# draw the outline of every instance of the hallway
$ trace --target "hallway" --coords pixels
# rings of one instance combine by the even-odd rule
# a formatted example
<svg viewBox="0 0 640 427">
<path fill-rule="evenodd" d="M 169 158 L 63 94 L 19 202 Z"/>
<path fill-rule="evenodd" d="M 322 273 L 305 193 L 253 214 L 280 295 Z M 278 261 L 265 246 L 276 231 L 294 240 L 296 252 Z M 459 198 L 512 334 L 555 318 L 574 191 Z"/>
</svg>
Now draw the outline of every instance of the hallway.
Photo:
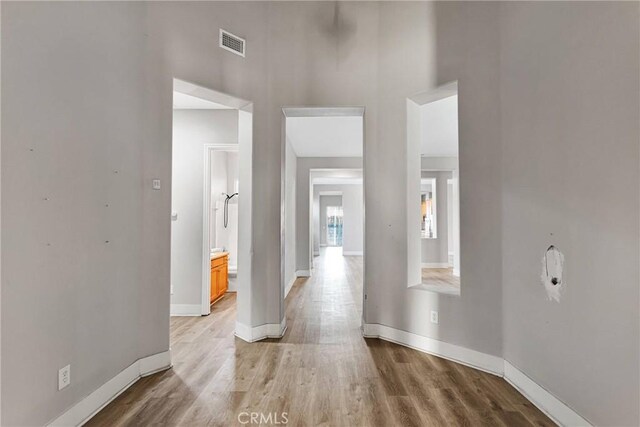
<svg viewBox="0 0 640 427">
<path fill-rule="evenodd" d="M 342 426 L 371 425 L 389 426 L 404 425 L 502 425 L 506 426 L 553 425 L 551 421 L 502 379 L 449 361 L 377 339 L 363 339 L 360 328 L 362 305 L 362 257 L 343 257 L 340 248 L 322 248 L 321 256 L 314 258 L 314 277 L 297 280 L 286 300 L 287 332 L 282 339 L 248 344 L 234 336 L 235 312 L 235 294 L 226 294 L 207 317 L 171 317 L 172 369 L 143 378 L 107 406 L 86 425 L 95 426 L 134 425 L 243 425 L 254 412 L 270 416 L 271 424 L 284 423 L 283 412 L 289 425 L 319 425 Z"/>
</svg>

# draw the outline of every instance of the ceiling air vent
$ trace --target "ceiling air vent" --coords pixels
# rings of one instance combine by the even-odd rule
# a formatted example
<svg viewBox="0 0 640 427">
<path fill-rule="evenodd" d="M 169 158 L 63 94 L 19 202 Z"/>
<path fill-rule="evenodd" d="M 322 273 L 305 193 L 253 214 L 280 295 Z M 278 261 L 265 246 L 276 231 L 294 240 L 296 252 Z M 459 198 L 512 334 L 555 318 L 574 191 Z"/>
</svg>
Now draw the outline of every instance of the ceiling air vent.
<svg viewBox="0 0 640 427">
<path fill-rule="evenodd" d="M 243 57 L 245 57 L 245 40 L 226 31 L 220 28 L 220 47 Z"/>
</svg>

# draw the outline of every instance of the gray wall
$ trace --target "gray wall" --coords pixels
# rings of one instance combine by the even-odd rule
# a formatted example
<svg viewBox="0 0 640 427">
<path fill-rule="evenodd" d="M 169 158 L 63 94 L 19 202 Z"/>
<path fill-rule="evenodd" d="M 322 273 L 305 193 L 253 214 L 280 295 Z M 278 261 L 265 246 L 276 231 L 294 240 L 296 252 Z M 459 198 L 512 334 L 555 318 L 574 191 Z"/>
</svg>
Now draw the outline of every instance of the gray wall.
<svg viewBox="0 0 640 427">
<path fill-rule="evenodd" d="M 99 305 L 86 313 L 62 298 L 65 289 L 75 297 L 86 281 L 62 268 L 66 279 L 29 288 L 12 283 L 35 283 L 23 272 L 24 260 L 40 246 L 35 244 L 3 255 L 3 311 L 3 319 L 18 319 L 25 300 L 38 315 L 70 309 L 70 317 L 48 316 L 46 332 L 35 319 L 16 336 L 17 325 L 3 320 L 3 348 L 12 349 L 3 360 L 3 375 L 4 423 L 43 424 L 141 356 L 168 349 L 170 231 L 171 97 L 173 76 L 251 100 L 254 104 L 252 202 L 256 209 L 253 224 L 251 272 L 261 279 L 241 301 L 253 301 L 251 313 L 240 321 L 253 326 L 279 322 L 283 318 L 280 240 L 282 129 L 282 105 L 365 105 L 364 194 L 367 208 L 365 281 L 368 297 L 364 320 L 434 337 L 488 353 L 501 354 L 501 327 L 500 269 L 499 190 L 492 179 L 501 175 L 491 162 L 499 158 L 496 112 L 486 105 L 497 105 L 497 5 L 437 5 L 430 3 L 342 3 L 340 12 L 358 30 L 341 37 L 322 30 L 333 22 L 334 3 L 165 2 L 161 3 L 23 3 L 3 3 L 3 101 L 12 108 L 3 110 L 3 130 L 2 181 L 4 229 L 10 225 L 22 238 L 37 226 L 54 231 L 70 206 L 82 205 L 107 193 L 90 186 L 71 203 L 55 205 L 52 215 L 35 218 L 41 191 L 36 174 L 27 174 L 24 146 L 51 141 L 58 149 L 39 159 L 39 172 L 66 163 L 74 172 L 72 185 L 93 185 L 91 163 L 73 151 L 78 147 L 99 166 L 105 162 L 131 165 L 126 183 L 115 195 L 128 201 L 120 220 L 133 226 L 123 238 L 135 239 L 113 260 L 80 264 L 93 283 L 86 300 L 110 304 L 98 315 Z M 455 78 L 465 79 L 469 94 L 460 102 L 461 116 L 469 119 L 460 136 L 474 134 L 467 161 L 468 198 L 479 178 L 496 193 L 490 197 L 470 198 L 466 202 L 474 212 L 473 223 L 487 233 L 462 244 L 463 268 L 475 279 L 459 303 L 406 289 L 405 244 L 396 236 L 406 234 L 403 193 L 405 152 L 405 97 Z M 309 268 L 309 186 L 304 174 L 297 198 L 307 201 L 296 209 L 304 233 L 297 240 L 297 268 Z M 246 59 L 216 48 L 219 27 L 229 28 L 249 41 Z M 77 380 L 62 393 L 42 383 L 70 358 Z M 96 282 L 97 269 L 118 273 L 122 285 L 112 299 L 93 299 L 95 295 L 114 292 L 112 281 Z M 424 314 L 439 304 L 440 328 L 433 328 Z M 42 402 L 37 412 L 24 407 L 25 395 Z M 156 176 L 165 182 L 164 191 L 151 191 L 148 184 Z M 35 366 L 33 381 L 25 381 L 20 366 Z M 30 296 L 56 292 L 55 296 L 38 305 Z M 80 239 L 91 235 L 80 231 L 78 217 L 69 225 Z M 87 337 L 62 334 L 80 324 Z M 39 364 L 36 356 L 42 351 L 57 360 Z M 2 233 L 3 247 L 14 245 L 11 232 Z M 102 317 L 117 313 L 118 328 Z M 71 248 L 55 253 L 77 260 Z M 37 193 L 30 205 L 19 199 Z M 83 245 L 82 255 L 98 253 Z M 49 277 L 57 264 L 43 268 Z M 480 261 L 470 256 L 475 252 L 483 254 Z M 98 223 L 86 230 L 104 230 Z M 40 112 L 25 117 L 24 110 Z M 472 223 L 463 217 L 463 227 Z M 115 223 L 114 230 L 127 229 Z"/>
<path fill-rule="evenodd" d="M 311 220 L 313 224 L 312 225 L 311 239 L 312 241 L 311 245 L 312 247 L 312 258 L 320 254 L 319 250 L 320 246 L 320 237 L 319 214 L 320 210 L 319 203 L 319 196 L 318 192 L 314 190 L 313 195 L 311 210 L 312 210 L 312 216 Z M 310 265 L 313 266 L 313 263 Z"/>
<path fill-rule="evenodd" d="M 503 355 L 503 301 L 506 357 L 592 421 L 603 424 L 638 424 L 638 133 L 637 124 L 638 4 L 549 4 L 344 2 L 340 14 L 356 30 L 345 35 L 328 32 L 334 17 L 334 3 L 167 2 L 161 3 L 3 3 L 2 8 L 2 350 L 2 424 L 44 424 L 141 357 L 168 349 L 172 78 L 181 78 L 255 102 L 252 189 L 253 225 L 251 274 L 260 279 L 240 301 L 253 301 L 251 312 L 240 321 L 255 326 L 283 319 L 280 239 L 281 235 L 282 109 L 284 105 L 361 105 L 365 107 L 364 188 L 366 212 L 365 322 L 381 324 L 496 355 Z M 459 82 L 462 296 L 449 297 L 407 288 L 406 251 L 405 178 L 406 97 L 455 79 Z M 549 305 L 537 290 L 543 237 L 554 228 L 567 258 L 569 289 L 561 305 Z M 309 268 L 309 176 L 298 173 L 296 218 L 304 223 L 297 227 L 297 268 Z M 216 47 L 220 26 L 247 38 L 247 55 L 244 59 Z M 55 382 L 57 369 L 71 361 L 73 385 L 58 393 Z M 440 325 L 429 323 L 428 312 L 439 309 Z M 585 207 L 594 194 L 602 194 L 602 205 Z M 150 190 L 153 177 L 164 181 L 162 191 Z M 562 176 L 558 188 L 542 171 Z M 299 158 L 298 171 L 310 166 Z M 594 221 L 588 210 L 607 220 Z"/>
<path fill-rule="evenodd" d="M 342 196 L 344 220 L 343 237 L 343 254 L 358 256 L 363 255 L 364 243 L 364 210 L 363 185 L 359 184 L 349 184 L 347 185 L 342 185 L 343 196 Z"/>
<path fill-rule="evenodd" d="M 501 160 L 499 94 L 499 5 L 495 3 L 474 3 L 443 2 L 427 5 L 421 20 L 434 23 L 426 26 L 426 34 L 413 34 L 414 39 L 422 40 L 425 64 L 404 72 L 391 84 L 381 83 L 377 94 L 387 101 L 378 103 L 376 141 L 370 145 L 369 132 L 365 132 L 365 205 L 366 213 L 365 236 L 365 291 L 367 295 L 365 317 L 366 323 L 378 323 L 498 356 L 502 355 L 502 302 L 501 271 Z M 459 82 L 459 131 L 460 159 L 462 292 L 460 298 L 407 287 L 407 236 L 406 210 L 396 208 L 406 204 L 406 154 L 405 133 L 406 97 L 455 80 Z M 385 30 L 392 34 L 409 36 L 398 27 L 409 27 L 419 12 L 408 9 L 401 12 L 395 11 Z M 385 58 L 380 70 L 392 70 L 394 61 L 401 64 L 411 52 L 400 49 Z M 439 310 L 439 325 L 429 322 L 429 310 Z M 381 263 L 384 253 L 392 254 L 391 266 Z"/>
<path fill-rule="evenodd" d="M 329 206 L 342 206 L 342 196 L 338 195 L 319 195 L 319 237 L 321 246 L 327 246 L 326 229 L 326 208 Z"/>
<path fill-rule="evenodd" d="M 171 283 L 173 287 L 172 304 L 185 304 L 200 305 L 202 298 L 203 228 L 204 154 L 204 144 L 223 143 L 238 143 L 238 110 L 173 110 L 173 139 L 172 152 L 171 211 L 178 213 L 178 220 L 171 222 Z M 223 182 L 227 183 L 227 174 L 225 169 Z M 222 153 L 224 161 L 226 167 L 226 153 Z"/>
<path fill-rule="evenodd" d="M 639 138 L 639 74 L 639 4 L 629 3 L 532 4 L 510 3 L 501 5 L 502 78 L 503 216 L 504 357 L 594 425 L 639 425 L 639 279 Z M 540 282 L 542 254 L 551 243 L 557 246 L 565 256 L 566 291 L 559 303 L 548 300 Z"/>
<path fill-rule="evenodd" d="M 285 237 L 286 241 L 285 246 L 285 255 L 284 284 L 288 287 L 296 277 L 296 204 L 296 183 L 297 157 L 291 145 L 289 140 L 286 141 L 285 165 Z M 290 288 L 285 289 L 286 294 Z"/>
<path fill-rule="evenodd" d="M 436 178 L 436 225 L 437 229 L 436 238 L 432 239 L 421 238 L 421 259 L 422 263 L 448 263 L 448 253 L 449 249 L 448 240 L 448 209 L 447 180 L 452 178 L 451 172 L 442 171 L 438 172 L 422 171 L 421 178 Z"/>
<path fill-rule="evenodd" d="M 157 120 L 156 95 L 150 88 L 144 33 L 144 5 L 131 3 L 103 4 L 2 4 L 2 248 L 2 425 L 44 425 L 139 358 L 168 349 L 170 180 L 170 113 L 166 126 Z M 62 391 L 57 390 L 57 370 L 70 362 L 72 384 Z M 152 191 L 152 178 L 161 178 L 163 191 Z M 165 99 L 171 109 L 170 90 Z"/>
</svg>

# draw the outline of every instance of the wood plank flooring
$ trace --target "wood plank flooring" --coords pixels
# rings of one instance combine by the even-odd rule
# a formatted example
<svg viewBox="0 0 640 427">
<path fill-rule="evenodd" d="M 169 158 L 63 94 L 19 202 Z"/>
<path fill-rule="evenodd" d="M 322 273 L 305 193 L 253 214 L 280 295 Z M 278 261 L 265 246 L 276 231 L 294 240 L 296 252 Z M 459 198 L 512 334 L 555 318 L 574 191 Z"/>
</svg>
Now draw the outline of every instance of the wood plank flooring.
<svg viewBox="0 0 640 427">
<path fill-rule="evenodd" d="M 235 294 L 229 293 L 213 307 L 212 314 L 206 317 L 176 317 L 171 319 L 171 343 L 174 365 L 172 369 L 141 379 L 88 422 L 88 426 L 210 426 L 254 425 L 284 425 L 284 411 L 289 426 L 533 426 L 553 426 L 549 419 L 502 379 L 449 361 L 377 339 L 363 339 L 360 330 L 362 303 L 362 257 L 342 257 L 339 249 L 329 248 L 316 258 L 314 274 L 311 279 L 297 281 L 286 300 L 287 332 L 282 339 L 249 344 L 234 337 L 235 309 Z M 251 413 L 263 414 L 262 421 L 257 414 L 251 424 Z"/>
<path fill-rule="evenodd" d="M 453 275 L 453 268 L 422 268 L 422 285 L 433 291 L 438 292 L 456 295 L 460 295 L 460 277 Z"/>
</svg>

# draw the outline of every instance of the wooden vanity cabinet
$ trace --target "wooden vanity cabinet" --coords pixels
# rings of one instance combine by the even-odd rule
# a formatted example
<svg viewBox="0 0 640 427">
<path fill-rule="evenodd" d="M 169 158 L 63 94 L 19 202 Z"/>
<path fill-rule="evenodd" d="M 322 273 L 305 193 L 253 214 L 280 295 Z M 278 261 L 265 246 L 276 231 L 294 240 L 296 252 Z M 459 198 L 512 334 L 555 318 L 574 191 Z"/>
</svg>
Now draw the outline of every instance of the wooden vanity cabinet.
<svg viewBox="0 0 640 427">
<path fill-rule="evenodd" d="M 211 283 L 210 302 L 213 303 L 224 295 L 228 288 L 228 253 L 223 253 L 214 256 L 211 260 Z"/>
</svg>

